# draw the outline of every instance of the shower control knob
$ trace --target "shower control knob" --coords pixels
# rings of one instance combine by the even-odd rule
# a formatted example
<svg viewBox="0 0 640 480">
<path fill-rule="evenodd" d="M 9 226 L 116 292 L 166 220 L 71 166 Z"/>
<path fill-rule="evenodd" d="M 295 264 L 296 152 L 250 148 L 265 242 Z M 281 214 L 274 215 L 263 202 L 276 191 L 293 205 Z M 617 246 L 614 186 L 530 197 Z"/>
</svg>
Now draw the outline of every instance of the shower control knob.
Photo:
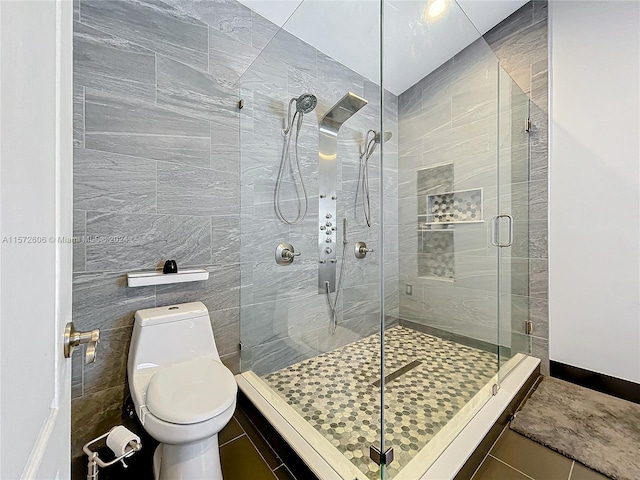
<svg viewBox="0 0 640 480">
<path fill-rule="evenodd" d="M 327 229 L 325 233 L 328 235 L 331 235 L 332 233 L 332 231 L 331 230 Z"/>
<path fill-rule="evenodd" d="M 334 251 L 329 247 L 328 246 L 325 250 L 326 255 L 327 254 L 330 254 Z"/>
<path fill-rule="evenodd" d="M 336 229 L 335 225 L 334 227 L 331 227 L 332 232 L 333 231 L 337 230 Z"/>
<path fill-rule="evenodd" d="M 326 227 L 331 227 L 332 225 L 332 223 L 330 222 L 326 222 Z"/>
<path fill-rule="evenodd" d="M 324 230 L 327 228 L 323 225 L 321 225 L 320 228 L 320 230 Z"/>
<path fill-rule="evenodd" d="M 331 213 L 327 213 L 326 216 L 327 219 L 331 219 L 332 217 Z"/>
<path fill-rule="evenodd" d="M 329 237 L 327 238 L 326 238 L 325 242 L 328 243 L 332 243 L 332 239 Z M 331 232 L 326 232 L 329 233 Z"/>
<path fill-rule="evenodd" d="M 319 263 L 322 264 L 326 264 L 326 260 L 320 260 Z"/>
</svg>

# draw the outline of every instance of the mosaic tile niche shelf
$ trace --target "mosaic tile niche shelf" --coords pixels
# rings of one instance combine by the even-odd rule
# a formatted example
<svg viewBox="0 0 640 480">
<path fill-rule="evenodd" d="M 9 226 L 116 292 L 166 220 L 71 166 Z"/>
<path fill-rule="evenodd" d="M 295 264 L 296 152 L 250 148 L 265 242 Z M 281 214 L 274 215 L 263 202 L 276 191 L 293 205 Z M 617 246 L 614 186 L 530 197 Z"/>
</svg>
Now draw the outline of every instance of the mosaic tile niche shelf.
<svg viewBox="0 0 640 480">
<path fill-rule="evenodd" d="M 496 368 L 496 355 L 439 338 L 404 327 L 398 326 L 385 331 L 385 373 L 388 377 L 385 387 L 385 421 L 384 430 L 386 446 L 394 446 L 395 459 L 387 468 L 387 478 L 393 478 L 433 437 L 492 377 Z M 379 467 L 369 457 L 369 446 L 379 444 L 380 426 L 379 370 L 380 362 L 380 338 L 376 334 L 341 348 L 298 363 L 265 376 L 265 382 L 366 475 L 371 479 L 379 478 Z"/>
<path fill-rule="evenodd" d="M 450 223 L 460 223 L 483 222 L 482 209 L 482 189 L 467 190 L 427 195 L 426 203 L 427 209 L 424 221 L 425 225 L 443 224 Z"/>
<path fill-rule="evenodd" d="M 440 229 L 436 230 L 422 230 L 418 232 L 419 249 L 418 250 L 418 277 L 431 278 L 453 281 L 455 273 L 454 246 L 454 230 L 447 230 Z"/>
</svg>

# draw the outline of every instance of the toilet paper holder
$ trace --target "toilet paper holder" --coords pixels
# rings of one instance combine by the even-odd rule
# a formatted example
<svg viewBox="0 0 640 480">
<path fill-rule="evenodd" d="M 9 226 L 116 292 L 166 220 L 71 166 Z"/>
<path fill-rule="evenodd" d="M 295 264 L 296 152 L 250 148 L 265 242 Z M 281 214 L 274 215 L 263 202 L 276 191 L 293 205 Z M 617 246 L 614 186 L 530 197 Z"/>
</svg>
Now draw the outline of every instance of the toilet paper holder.
<svg viewBox="0 0 640 480">
<path fill-rule="evenodd" d="M 127 466 L 123 459 L 130 457 L 142 448 L 142 443 L 137 438 L 129 441 L 125 449 L 124 453 L 118 456 L 111 461 L 105 462 L 100 458 L 97 452 L 93 451 L 90 447 L 93 445 L 109 436 L 109 435 L 120 426 L 115 426 L 108 432 L 92 440 L 83 446 L 83 451 L 88 457 L 88 461 L 87 480 L 98 480 L 98 467 L 104 468 L 112 465 L 120 461 L 125 469 Z"/>
</svg>

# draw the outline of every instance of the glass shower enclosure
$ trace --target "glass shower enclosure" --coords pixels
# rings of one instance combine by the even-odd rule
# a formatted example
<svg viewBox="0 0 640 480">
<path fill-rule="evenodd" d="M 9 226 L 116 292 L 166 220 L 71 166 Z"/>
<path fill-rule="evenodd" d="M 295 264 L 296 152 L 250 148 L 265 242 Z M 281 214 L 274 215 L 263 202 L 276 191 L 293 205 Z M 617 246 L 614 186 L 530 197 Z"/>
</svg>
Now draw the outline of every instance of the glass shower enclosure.
<svg viewBox="0 0 640 480">
<path fill-rule="evenodd" d="M 304 0 L 281 27 L 265 28 L 257 57 L 240 78 L 241 236 L 241 369 L 247 385 L 330 466 L 328 478 L 419 478 L 489 398 L 512 367 L 530 351 L 526 330 L 526 317 L 520 289 L 528 288 L 528 263 L 520 261 L 528 247 L 528 98 L 503 70 L 490 48 L 456 2 L 445 2 L 444 24 L 429 18 L 425 1 L 370 1 L 328 2 Z M 459 45 L 447 45 L 454 38 L 465 40 Z"/>
</svg>

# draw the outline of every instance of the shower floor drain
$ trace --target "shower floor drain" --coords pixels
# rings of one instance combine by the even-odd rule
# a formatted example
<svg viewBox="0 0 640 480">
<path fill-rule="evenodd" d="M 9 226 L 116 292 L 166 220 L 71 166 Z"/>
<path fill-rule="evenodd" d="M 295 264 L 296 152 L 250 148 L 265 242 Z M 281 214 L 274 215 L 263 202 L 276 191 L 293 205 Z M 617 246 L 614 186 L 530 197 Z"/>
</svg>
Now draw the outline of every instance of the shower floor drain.
<svg viewBox="0 0 640 480">
<path fill-rule="evenodd" d="M 406 373 L 411 370 L 422 364 L 422 362 L 417 360 L 411 362 L 397 370 L 386 376 L 384 380 L 385 381 L 385 385 L 398 378 Z M 377 380 L 371 384 L 378 388 L 382 385 L 380 380 Z"/>
</svg>

